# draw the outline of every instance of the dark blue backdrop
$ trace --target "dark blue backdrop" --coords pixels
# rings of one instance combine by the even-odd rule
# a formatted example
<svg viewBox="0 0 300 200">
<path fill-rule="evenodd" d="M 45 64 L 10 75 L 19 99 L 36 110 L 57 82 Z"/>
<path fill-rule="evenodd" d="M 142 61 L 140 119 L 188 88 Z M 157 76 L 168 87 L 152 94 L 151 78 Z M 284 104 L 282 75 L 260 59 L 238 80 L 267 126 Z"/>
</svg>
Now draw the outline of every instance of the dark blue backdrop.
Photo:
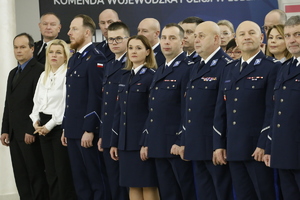
<svg viewBox="0 0 300 200">
<path fill-rule="evenodd" d="M 278 4 L 277 0 L 39 0 L 40 4 L 40 13 L 53 12 L 57 14 L 61 18 L 62 28 L 59 38 L 68 39 L 67 33 L 68 31 L 69 25 L 74 16 L 78 14 L 86 14 L 93 18 L 96 24 L 98 25 L 98 16 L 101 11 L 107 8 L 115 9 L 119 14 L 120 19 L 130 27 L 131 33 L 134 36 L 137 32 L 136 30 L 139 23 L 143 18 L 150 17 L 157 18 L 160 22 L 162 27 L 168 23 L 174 22 L 177 23 L 187 17 L 192 16 L 197 16 L 206 21 L 208 20 L 217 22 L 218 20 L 225 19 L 229 20 L 233 23 L 235 27 L 241 22 L 245 20 L 253 20 L 261 26 L 263 25 L 264 16 L 272 9 L 278 8 Z"/>
</svg>

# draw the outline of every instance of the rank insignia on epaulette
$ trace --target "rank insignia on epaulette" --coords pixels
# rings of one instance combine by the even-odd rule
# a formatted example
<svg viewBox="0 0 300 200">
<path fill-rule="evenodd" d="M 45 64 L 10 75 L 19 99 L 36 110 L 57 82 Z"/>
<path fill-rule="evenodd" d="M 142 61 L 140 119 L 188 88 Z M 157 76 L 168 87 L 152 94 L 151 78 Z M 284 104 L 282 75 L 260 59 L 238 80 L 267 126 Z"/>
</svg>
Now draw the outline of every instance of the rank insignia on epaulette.
<svg viewBox="0 0 300 200">
<path fill-rule="evenodd" d="M 146 72 L 147 68 L 143 68 L 140 72 L 139 74 L 144 74 Z"/>
<path fill-rule="evenodd" d="M 91 58 L 91 54 L 86 60 L 87 61 Z"/>
<path fill-rule="evenodd" d="M 217 63 L 218 59 L 214 59 L 216 60 L 213 60 L 210 66 L 215 66 Z"/>
<path fill-rule="evenodd" d="M 233 61 L 233 60 L 230 59 L 226 57 L 225 56 L 225 60 L 227 61 L 227 64 Z"/>
<path fill-rule="evenodd" d="M 188 61 L 188 65 L 194 64 L 194 62 L 192 61 Z"/>
<path fill-rule="evenodd" d="M 94 48 L 95 51 L 99 54 L 100 54 L 99 50 L 96 48 Z M 104 43 L 103 47 L 105 45 Z"/>
<path fill-rule="evenodd" d="M 178 66 L 179 65 L 181 61 L 176 61 L 173 66 L 174 67 Z"/>
<path fill-rule="evenodd" d="M 254 65 L 259 65 L 262 59 L 260 58 L 258 59 L 256 59 L 254 63 Z"/>
<path fill-rule="evenodd" d="M 82 56 L 83 57 L 85 57 L 88 52 L 89 51 L 85 51 Z"/>
</svg>

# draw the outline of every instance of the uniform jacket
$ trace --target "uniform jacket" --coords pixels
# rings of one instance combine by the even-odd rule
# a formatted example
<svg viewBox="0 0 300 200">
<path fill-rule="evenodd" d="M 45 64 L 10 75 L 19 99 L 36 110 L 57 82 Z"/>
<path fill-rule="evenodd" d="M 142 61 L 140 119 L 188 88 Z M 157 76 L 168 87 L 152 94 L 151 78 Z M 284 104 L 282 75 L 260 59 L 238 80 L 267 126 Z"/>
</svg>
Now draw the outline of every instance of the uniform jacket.
<svg viewBox="0 0 300 200">
<path fill-rule="evenodd" d="M 148 157 L 163 158 L 173 157 L 170 153 L 171 146 L 174 144 L 177 139 L 177 133 L 181 124 L 182 115 L 184 111 L 184 95 L 191 65 L 193 64 L 186 56 L 184 52 L 177 57 L 169 67 L 165 68 L 165 65 L 160 66 L 155 74 L 150 88 L 149 105 L 150 112 L 145 126 L 146 128 L 144 132 L 146 137 L 141 140 L 145 141 L 141 144 L 148 147 Z"/>
<path fill-rule="evenodd" d="M 62 125 L 65 130 L 65 135 L 67 138 L 80 139 L 85 131 L 89 132 L 98 133 L 100 124 L 101 103 L 102 97 L 103 66 L 106 62 L 106 59 L 103 54 L 92 45 L 89 45 L 79 57 L 76 53 L 70 58 L 66 75 L 66 85 L 67 89 L 66 98 L 66 106 L 63 123 Z"/>
<path fill-rule="evenodd" d="M 111 146 L 117 147 L 121 150 L 140 150 L 141 146 L 139 144 L 140 139 L 142 134 L 149 111 L 148 107 L 149 95 L 149 89 L 155 72 L 153 69 L 149 69 L 145 67 L 142 67 L 137 74 L 133 76 L 129 84 L 129 80 L 131 75 L 131 71 L 126 71 L 122 77 L 121 81 L 119 85 L 118 94 L 118 100 L 116 108 L 114 121 L 113 126 L 112 135 Z"/>
<path fill-rule="evenodd" d="M 251 156 L 255 149 L 257 147 L 265 149 L 266 145 L 267 135 L 270 130 L 271 117 L 273 112 L 273 89 L 276 77 L 277 70 L 279 69 L 280 63 L 275 63 L 270 59 L 265 57 L 263 53 L 259 52 L 245 69 L 240 73 L 241 60 L 236 60 L 228 64 L 225 68 L 221 82 L 215 113 L 214 124 L 214 149 L 222 148 L 227 149 L 227 161 L 238 161 L 253 160 Z"/>
<path fill-rule="evenodd" d="M 272 123 L 270 133 L 268 137 L 272 145 L 270 150 L 268 147 L 266 153 L 271 154 L 271 167 L 275 168 L 284 169 L 300 169 L 300 150 L 299 152 L 300 144 L 300 109 L 299 105 L 300 91 L 300 67 L 298 66 L 295 70 L 290 73 L 289 72 L 290 65 L 292 64 L 293 58 L 284 63 L 278 74 L 274 88 L 274 97 L 275 105 Z"/>
<path fill-rule="evenodd" d="M 155 59 L 156 57 L 157 66 L 162 66 L 160 65 L 165 64 L 165 58 L 161 50 L 161 46 L 159 45 L 152 51 L 154 51 Z"/>
<path fill-rule="evenodd" d="M 195 63 L 199 62 L 201 59 L 201 58 L 197 52 L 195 51 L 190 55 L 189 54 L 188 58 Z"/>
<path fill-rule="evenodd" d="M 95 47 L 102 52 L 105 56 L 108 62 L 109 61 L 110 61 L 114 59 L 115 57 L 114 53 L 112 52 L 111 51 L 109 47 L 108 42 L 107 44 L 105 40 L 99 43 L 95 43 Z"/>
<path fill-rule="evenodd" d="M 35 60 L 37 59 L 32 58 L 21 73 L 14 87 L 12 87 L 12 81 L 17 70 L 17 67 L 10 71 L 7 82 L 6 98 L 2 124 L 2 133 L 9 133 L 11 140 L 13 137 L 19 140 L 24 140 L 25 133 L 33 134 L 34 130 L 30 116 L 33 106 L 33 98 L 36 86 L 40 75 L 44 71 L 44 66 Z"/>
<path fill-rule="evenodd" d="M 122 76 L 125 71 L 122 68 L 124 67 L 126 60 L 126 56 L 124 56 L 120 61 L 112 60 L 107 63 L 104 67 L 103 88 L 102 90 L 103 100 L 101 112 L 101 120 L 102 120 L 100 132 L 100 136 L 102 139 L 102 147 L 105 148 L 110 148 L 111 134 L 112 127 L 114 116 L 114 112 L 115 110 L 118 91 L 118 87 Z"/>
<path fill-rule="evenodd" d="M 182 130 L 181 140 L 181 145 L 185 146 L 185 153 L 184 157 L 189 160 L 211 160 L 213 149 L 213 123 L 215 107 L 218 93 L 220 79 L 223 69 L 229 61 L 231 61 L 230 57 L 221 49 L 200 69 L 199 68 L 200 62 L 197 62 L 192 69 L 186 91 L 186 101 L 184 123 L 184 127 Z"/>
</svg>

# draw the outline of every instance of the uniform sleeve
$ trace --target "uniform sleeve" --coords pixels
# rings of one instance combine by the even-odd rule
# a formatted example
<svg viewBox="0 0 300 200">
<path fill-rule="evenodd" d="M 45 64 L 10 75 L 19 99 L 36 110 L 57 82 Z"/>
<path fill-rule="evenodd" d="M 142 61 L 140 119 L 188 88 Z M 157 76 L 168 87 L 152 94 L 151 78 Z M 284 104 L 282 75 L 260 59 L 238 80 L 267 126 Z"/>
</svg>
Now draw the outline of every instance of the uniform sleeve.
<svg viewBox="0 0 300 200">
<path fill-rule="evenodd" d="M 224 67 L 222 75 L 220 81 L 219 85 L 219 89 L 216 104 L 213 126 L 213 150 L 220 149 L 226 149 L 226 127 L 227 123 L 226 112 L 226 94 L 224 90 L 223 91 L 223 86 L 224 80 L 226 76 L 226 67 Z"/>
<path fill-rule="evenodd" d="M 273 98 L 275 81 L 276 81 L 276 77 L 280 64 L 278 63 L 279 64 L 276 63 L 271 69 L 269 74 L 268 75 L 268 80 L 266 89 L 265 102 L 266 107 L 264 121 L 262 129 L 258 140 L 257 147 L 264 149 L 266 148 L 266 146 L 268 135 L 270 132 L 270 126 L 273 114 L 274 108 L 274 102 Z"/>
<path fill-rule="evenodd" d="M 82 129 L 85 131 L 89 132 L 98 133 L 100 125 L 100 115 L 101 111 L 102 95 L 102 85 L 103 75 L 104 71 L 103 66 L 106 62 L 106 58 L 101 54 L 99 54 L 94 57 L 96 58 L 91 58 L 90 62 L 88 65 L 88 69 L 87 73 L 88 77 L 88 94 L 87 99 L 88 97 L 87 104 L 86 113 L 84 117 L 84 121 Z"/>
<path fill-rule="evenodd" d="M 12 80 L 13 74 L 13 70 L 12 70 L 9 75 L 8 78 L 7 82 L 6 95 L 4 110 L 3 114 L 2 123 L 2 127 L 1 134 L 4 133 L 9 133 L 9 118 L 8 101 L 8 93 L 9 89 L 11 86 L 9 82 L 9 80 Z"/>
<path fill-rule="evenodd" d="M 113 147 L 118 147 L 119 136 L 120 122 L 121 112 L 120 101 L 118 100 L 116 104 L 116 108 L 115 108 L 113 124 L 112 128 L 111 139 L 110 146 Z"/>
</svg>

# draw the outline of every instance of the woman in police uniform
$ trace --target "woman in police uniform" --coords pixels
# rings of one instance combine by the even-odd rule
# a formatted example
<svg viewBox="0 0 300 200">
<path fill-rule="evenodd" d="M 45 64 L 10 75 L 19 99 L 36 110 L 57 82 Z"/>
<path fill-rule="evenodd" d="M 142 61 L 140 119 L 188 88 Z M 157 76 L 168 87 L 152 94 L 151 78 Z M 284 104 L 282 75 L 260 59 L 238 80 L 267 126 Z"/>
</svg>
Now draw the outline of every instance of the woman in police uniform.
<svg viewBox="0 0 300 200">
<path fill-rule="evenodd" d="M 125 71 L 120 81 L 118 93 L 118 98 L 113 125 L 111 144 L 111 148 L 110 152 L 112 159 L 120 161 L 120 186 L 130 187 L 130 200 L 138 200 L 142 199 L 147 200 L 158 200 L 159 198 L 154 160 L 150 159 L 142 161 L 140 157 L 140 147 L 139 142 L 143 131 L 144 125 L 148 115 L 148 106 L 149 88 L 157 66 L 151 46 L 147 38 L 141 35 L 130 37 L 127 44 L 127 51 L 128 59 L 126 64 Z"/>
</svg>

